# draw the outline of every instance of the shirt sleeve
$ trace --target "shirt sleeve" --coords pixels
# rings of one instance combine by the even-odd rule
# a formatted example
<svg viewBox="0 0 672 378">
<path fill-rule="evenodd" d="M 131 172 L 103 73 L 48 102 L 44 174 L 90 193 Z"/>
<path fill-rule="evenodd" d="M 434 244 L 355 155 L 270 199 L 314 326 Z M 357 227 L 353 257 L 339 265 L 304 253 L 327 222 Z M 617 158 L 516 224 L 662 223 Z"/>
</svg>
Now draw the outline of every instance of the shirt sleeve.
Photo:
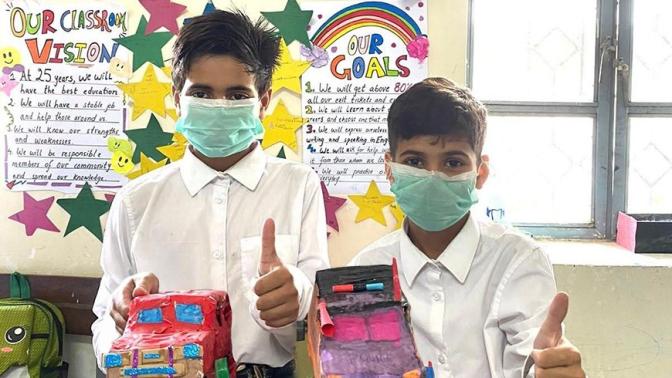
<svg viewBox="0 0 672 378">
<path fill-rule="evenodd" d="M 287 265 L 286 267 L 292 276 L 294 285 L 297 290 L 299 299 L 299 313 L 297 319 L 302 320 L 307 316 L 311 303 L 316 271 L 329 268 L 325 208 L 319 179 L 315 173 L 311 171 L 307 176 L 304 195 L 298 261 L 296 266 Z M 278 328 L 269 327 L 260 318 L 260 314 L 256 307 L 256 295 L 250 304 L 250 313 L 259 326 L 271 332 L 284 334 L 294 332 L 294 328 L 289 326 Z"/>
<path fill-rule="evenodd" d="M 497 316 L 499 328 L 506 336 L 507 343 L 504 347 L 502 362 L 504 377 L 509 378 L 521 378 L 524 366 L 528 357 L 532 352 L 534 340 L 545 317 L 549 305 L 556 292 L 556 286 L 554 278 L 552 265 L 548 257 L 542 250 L 535 248 L 530 251 L 512 264 L 501 292 L 501 299 Z"/>
<path fill-rule="evenodd" d="M 134 269 L 130 255 L 131 233 L 131 224 L 128 211 L 121 195 L 117 195 L 109 211 L 100 260 L 103 274 L 97 296 L 93 306 L 93 311 L 98 319 L 92 324 L 93 346 L 99 368 L 104 371 L 102 361 L 103 354 L 109 352 L 112 344 L 120 335 L 116 328 L 114 320 L 110 315 L 110 310 L 112 306 L 112 295 L 114 291 L 126 277 L 132 275 Z"/>
</svg>

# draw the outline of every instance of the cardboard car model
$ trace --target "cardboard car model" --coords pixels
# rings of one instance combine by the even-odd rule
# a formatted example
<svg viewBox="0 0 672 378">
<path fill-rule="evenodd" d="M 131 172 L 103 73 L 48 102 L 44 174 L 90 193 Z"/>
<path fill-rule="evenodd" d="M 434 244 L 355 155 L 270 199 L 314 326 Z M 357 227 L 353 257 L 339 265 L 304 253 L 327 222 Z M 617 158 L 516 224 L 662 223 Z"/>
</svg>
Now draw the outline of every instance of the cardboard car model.
<svg viewBox="0 0 672 378">
<path fill-rule="evenodd" d="M 231 310 L 227 294 L 223 291 L 199 290 L 200 291 L 173 292 L 136 297 L 131 303 L 128 321 L 123 335 L 113 343 L 111 351 L 103 356 L 108 378 L 130 377 L 179 377 L 190 378 L 203 377 L 212 378 L 235 377 L 235 362 L 232 355 L 231 334 Z"/>
</svg>

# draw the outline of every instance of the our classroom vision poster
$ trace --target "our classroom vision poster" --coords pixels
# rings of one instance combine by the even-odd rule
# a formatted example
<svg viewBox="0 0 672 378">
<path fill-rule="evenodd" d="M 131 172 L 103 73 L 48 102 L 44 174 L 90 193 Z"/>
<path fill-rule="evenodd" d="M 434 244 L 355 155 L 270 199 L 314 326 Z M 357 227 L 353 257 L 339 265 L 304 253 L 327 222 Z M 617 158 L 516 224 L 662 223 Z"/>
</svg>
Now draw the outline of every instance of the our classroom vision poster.
<svg viewBox="0 0 672 378">
<path fill-rule="evenodd" d="M 123 96 L 115 82 L 119 79 L 112 76 L 111 64 L 122 48 L 115 40 L 128 33 L 128 13 L 116 5 L 108 3 L 82 2 L 70 7 L 52 7 L 47 4 L 7 2 L 0 13 L 2 40 L 0 47 L 0 69 L 0 104 L 2 108 L 4 164 L 2 168 L 5 186 L 14 191 L 39 190 L 56 190 L 74 194 L 87 182 L 93 189 L 113 191 L 121 187 L 127 179 L 110 168 L 110 154 L 106 142 L 109 137 L 123 135 L 125 113 Z"/>
<path fill-rule="evenodd" d="M 397 0 L 385 2 L 369 1 L 325 1 L 304 3 L 303 7 L 313 11 L 308 33 L 312 44 L 311 48 L 301 47 L 302 54 L 311 61 L 311 66 L 302 76 L 302 113 L 307 122 L 303 128 L 303 161 L 313 167 L 332 193 L 346 194 L 365 192 L 373 180 L 384 190 L 390 190 L 385 177 L 383 160 L 387 145 L 387 113 L 393 100 L 415 83 L 427 77 L 427 57 L 429 53 L 429 41 L 427 37 L 427 4 L 422 1 Z"/>
</svg>

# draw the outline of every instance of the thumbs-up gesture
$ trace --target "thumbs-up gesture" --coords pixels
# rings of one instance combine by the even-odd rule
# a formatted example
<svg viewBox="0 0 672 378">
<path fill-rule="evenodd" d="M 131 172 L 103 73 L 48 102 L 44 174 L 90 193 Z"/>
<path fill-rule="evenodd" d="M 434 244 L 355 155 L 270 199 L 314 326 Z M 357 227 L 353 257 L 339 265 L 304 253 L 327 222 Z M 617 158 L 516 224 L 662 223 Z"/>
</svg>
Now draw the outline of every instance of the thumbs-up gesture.
<svg viewBox="0 0 672 378">
<path fill-rule="evenodd" d="M 551 303 L 547 316 L 542 325 L 538 333 L 534 342 L 534 350 L 531 355 L 534 361 L 536 378 L 554 378 L 558 377 L 567 378 L 585 378 L 585 373 L 581 366 L 581 355 L 577 348 L 572 345 L 563 335 L 562 324 L 568 312 L 569 297 L 565 292 L 559 292 L 554 298 Z"/>
<path fill-rule="evenodd" d="M 275 246 L 275 225 L 272 219 L 267 219 L 263 227 L 261 253 L 258 270 L 260 276 L 254 287 L 255 294 L 259 297 L 255 306 L 260 312 L 260 317 L 267 326 L 277 328 L 293 323 L 297 320 L 299 309 L 299 303 L 298 292 L 294 285 L 292 274 L 284 266 L 277 254 Z"/>
</svg>

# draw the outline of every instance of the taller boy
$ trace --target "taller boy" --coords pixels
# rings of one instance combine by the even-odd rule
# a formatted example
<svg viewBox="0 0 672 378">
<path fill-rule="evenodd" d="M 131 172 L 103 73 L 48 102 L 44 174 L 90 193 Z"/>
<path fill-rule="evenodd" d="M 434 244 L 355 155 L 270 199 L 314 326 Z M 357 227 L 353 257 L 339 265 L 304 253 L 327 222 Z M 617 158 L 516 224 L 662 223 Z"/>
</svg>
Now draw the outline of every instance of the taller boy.
<svg viewBox="0 0 672 378">
<path fill-rule="evenodd" d="M 128 184 L 117 195 L 110 211 L 100 262 L 104 272 L 94 309 L 99 319 L 92 326 L 96 356 L 105 353 L 124 327 L 130 300 L 136 296 L 158 291 L 160 283 L 161 291 L 206 288 L 227 290 L 234 314 L 232 336 L 234 358 L 247 368 L 239 376 L 261 369 L 266 376 L 291 376 L 295 331 L 292 323 L 307 315 L 315 272 L 328 266 L 324 208 L 318 176 L 306 166 L 266 156 L 255 138 L 263 131 L 260 121 L 270 101 L 272 73 L 278 62 L 279 36 L 262 21 L 253 22 L 241 12 L 218 11 L 195 19 L 181 30 L 173 50 L 173 94 L 180 113 L 176 129 L 184 134 L 190 144 L 183 160 L 150 173 Z"/>
</svg>

